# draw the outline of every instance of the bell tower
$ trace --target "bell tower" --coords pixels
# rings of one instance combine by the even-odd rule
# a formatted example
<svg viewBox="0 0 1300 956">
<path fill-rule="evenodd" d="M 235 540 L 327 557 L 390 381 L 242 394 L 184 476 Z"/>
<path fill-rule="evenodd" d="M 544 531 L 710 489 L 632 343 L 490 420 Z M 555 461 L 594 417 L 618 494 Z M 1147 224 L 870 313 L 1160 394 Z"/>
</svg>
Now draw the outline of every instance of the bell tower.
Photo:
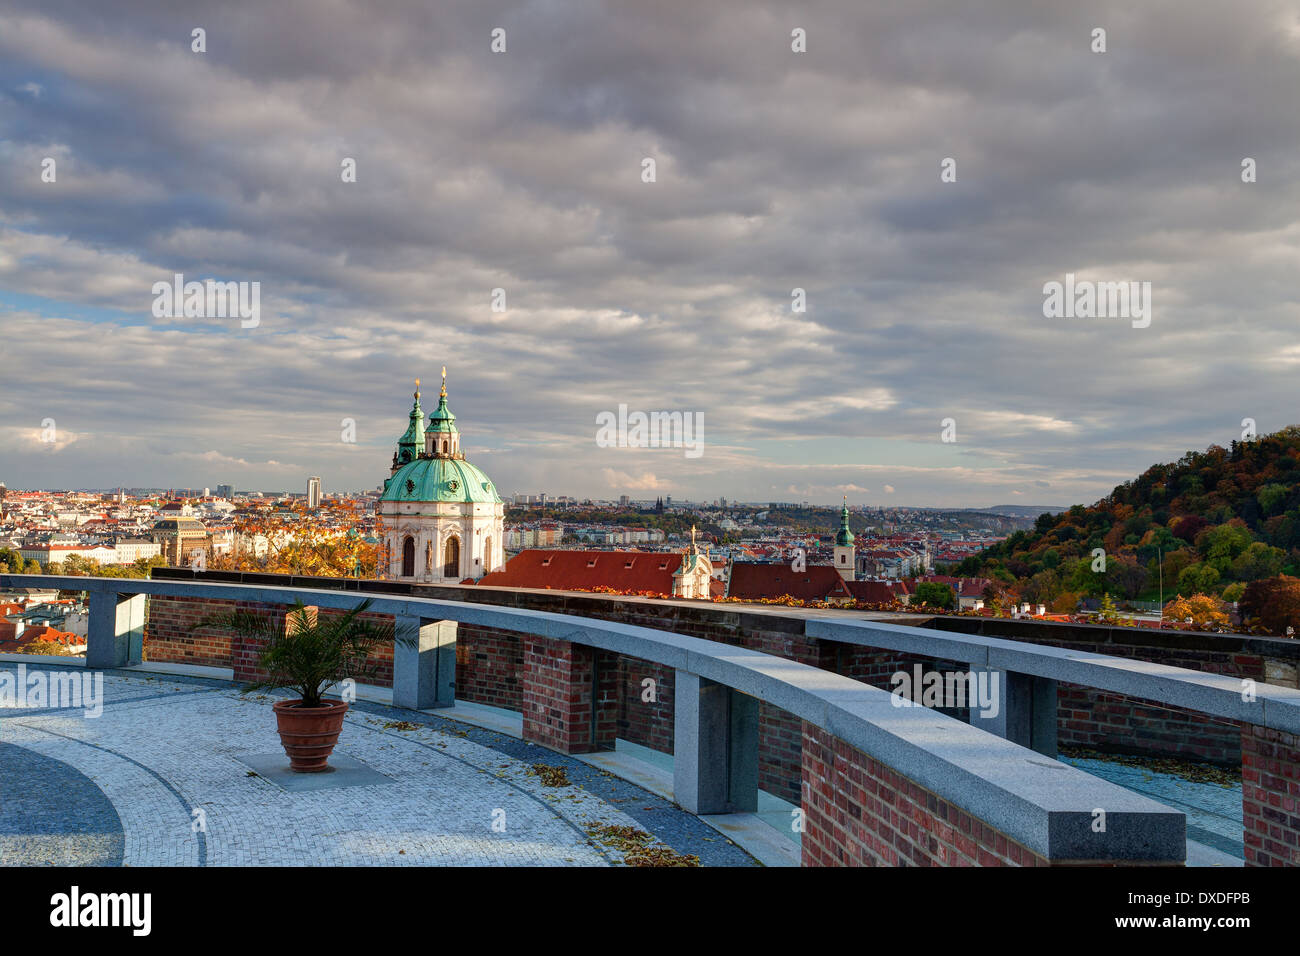
<svg viewBox="0 0 1300 956">
<path fill-rule="evenodd" d="M 849 513 L 845 495 L 841 515 L 841 525 L 835 537 L 834 556 L 834 566 L 844 581 L 855 581 L 855 560 L 854 537 L 849 526 Z"/>
</svg>

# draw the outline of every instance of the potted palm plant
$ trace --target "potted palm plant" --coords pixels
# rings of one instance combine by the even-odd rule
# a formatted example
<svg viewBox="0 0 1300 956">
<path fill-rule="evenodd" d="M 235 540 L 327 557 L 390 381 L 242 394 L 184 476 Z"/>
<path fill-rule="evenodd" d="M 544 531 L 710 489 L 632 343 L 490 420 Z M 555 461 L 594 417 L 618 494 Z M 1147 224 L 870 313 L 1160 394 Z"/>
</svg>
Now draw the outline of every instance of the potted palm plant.
<svg viewBox="0 0 1300 956">
<path fill-rule="evenodd" d="M 321 617 L 299 600 L 287 614 L 283 628 L 271 614 L 243 609 L 206 618 L 194 627 L 221 627 L 262 645 L 258 661 L 266 676 L 243 686 L 244 692 L 262 689 L 293 689 L 299 697 L 274 703 L 280 738 L 294 772 L 311 773 L 329 770 L 327 760 L 336 745 L 349 704 L 344 701 L 325 701 L 322 694 L 346 679 L 360 680 L 372 675 L 377 665 L 369 656 L 377 648 L 391 642 L 412 645 L 415 636 L 399 632 L 394 624 L 364 618 L 372 602 L 368 599 L 337 616 Z"/>
</svg>

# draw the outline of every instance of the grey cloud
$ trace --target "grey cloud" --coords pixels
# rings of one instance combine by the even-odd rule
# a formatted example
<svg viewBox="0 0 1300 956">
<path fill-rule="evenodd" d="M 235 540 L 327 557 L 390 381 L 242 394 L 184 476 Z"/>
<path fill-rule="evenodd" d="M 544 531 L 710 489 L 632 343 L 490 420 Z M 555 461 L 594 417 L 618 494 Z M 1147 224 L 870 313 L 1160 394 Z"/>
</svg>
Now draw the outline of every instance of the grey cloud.
<svg viewBox="0 0 1300 956">
<path fill-rule="evenodd" d="M 480 441 L 502 488 L 605 495 L 604 470 L 675 483 L 673 494 L 765 498 L 776 488 L 895 487 L 898 503 L 981 504 L 1044 481 L 1059 499 L 1092 500 L 1154 460 L 1234 437 L 1247 414 L 1267 430 L 1289 423 L 1295 311 L 1298 34 L 1286 4 L 1106 3 L 1075 9 L 1005 1 L 985 10 L 936 0 L 892 6 L 815 2 L 796 11 L 777 3 L 382 3 L 172 4 L 12 2 L 0 25 L 0 287 L 57 303 L 36 314 L 0 313 L 14 393 L 0 402 L 6 425 L 50 409 L 85 421 L 86 438 L 53 456 L 12 449 L 1 477 L 14 484 L 216 484 L 220 462 L 176 456 L 174 443 L 248 462 L 249 481 L 294 485 L 267 460 L 334 475 L 333 487 L 375 485 L 404 419 L 411 379 L 447 363 L 470 450 Z M 151 320 L 149 285 L 173 272 L 262 281 L 267 320 L 255 334 Z M 702 410 L 711 444 L 703 458 L 613 458 L 590 441 L 595 412 L 618 404 Z M 1115 320 L 1044 320 L 1041 285 L 1070 271 L 1154 282 L 1157 315 L 1145 331 Z M 858 475 L 817 451 L 794 461 L 748 450 L 758 441 L 791 432 L 863 455 Z M 923 453 L 946 415 L 957 418 L 962 446 L 942 468 Z M 338 448 L 333 421 L 347 413 L 364 422 L 362 448 Z M 40 184 L 35 161 L 61 149 L 59 185 Z M 120 311 L 120 321 L 70 319 L 86 306 Z M 1087 52 L 1091 27 L 1108 28 L 1110 53 Z M 492 26 L 509 29 L 509 53 L 487 51 Z M 789 53 L 791 27 L 809 30 L 809 54 Z M 869 460 L 863 442 L 890 442 L 892 461 Z M 188 52 L 191 27 L 208 30 L 208 54 Z M 1242 156 L 1259 160 L 1259 183 L 1239 182 Z M 958 183 L 939 183 L 938 161 L 957 158 Z M 790 315 L 792 287 L 808 290 L 809 313 Z M 490 314 L 488 293 L 505 287 L 511 311 Z M 358 159 L 359 182 L 339 182 L 341 157 Z M 659 159 L 659 182 L 639 181 L 644 155 Z"/>
</svg>

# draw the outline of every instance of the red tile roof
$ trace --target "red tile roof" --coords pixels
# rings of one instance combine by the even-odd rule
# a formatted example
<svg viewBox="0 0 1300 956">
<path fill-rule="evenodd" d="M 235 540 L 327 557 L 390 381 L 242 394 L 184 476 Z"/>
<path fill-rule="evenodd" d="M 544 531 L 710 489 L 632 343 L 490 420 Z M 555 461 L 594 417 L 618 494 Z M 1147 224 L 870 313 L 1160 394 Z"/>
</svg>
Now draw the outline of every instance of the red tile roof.
<svg viewBox="0 0 1300 956">
<path fill-rule="evenodd" d="M 858 601 L 874 603 L 890 603 L 901 599 L 907 592 L 897 583 L 878 581 L 850 581 L 845 583 L 853 597 Z"/>
<path fill-rule="evenodd" d="M 66 646 L 84 643 L 84 639 L 72 633 L 64 632 L 45 626 L 35 626 L 27 628 L 15 639 L 13 635 L 17 625 L 7 622 L 0 622 L 0 652 L 9 653 L 22 653 L 28 645 L 38 642 L 56 643 Z"/>
<path fill-rule="evenodd" d="M 786 564 L 768 564 L 735 562 L 732 567 L 727 593 L 729 597 L 753 600 L 779 598 L 785 596 L 807 601 L 817 601 L 833 599 L 849 599 L 851 595 L 843 579 L 834 567 L 823 565 L 808 566 L 803 571 L 795 572 Z"/>
<path fill-rule="evenodd" d="M 683 555 L 678 553 L 631 551 L 601 551 L 528 549 L 510 558 L 504 570 L 488 574 L 479 580 L 478 586 L 573 590 L 604 587 L 626 591 L 649 591 L 672 596 L 674 574 L 681 565 Z"/>
</svg>

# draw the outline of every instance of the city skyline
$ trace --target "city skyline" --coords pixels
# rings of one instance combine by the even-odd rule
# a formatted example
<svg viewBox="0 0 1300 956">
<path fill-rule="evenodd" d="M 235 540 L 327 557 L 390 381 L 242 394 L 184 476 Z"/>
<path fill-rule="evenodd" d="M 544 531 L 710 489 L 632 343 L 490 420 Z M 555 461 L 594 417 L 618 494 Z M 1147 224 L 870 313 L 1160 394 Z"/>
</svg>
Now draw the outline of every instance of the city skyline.
<svg viewBox="0 0 1300 956">
<path fill-rule="evenodd" d="M 115 4 L 111 13 L 59 0 L 17 1 L 0 14 L 0 297 L 7 386 L 0 395 L 0 461 L 9 487 L 233 486 L 298 490 L 315 474 L 327 489 L 377 487 L 405 422 L 416 377 L 432 384 L 442 366 L 468 454 L 504 489 L 555 488 L 581 498 L 783 501 L 933 508 L 1089 504 L 1154 463 L 1240 438 L 1248 418 L 1262 435 L 1290 424 L 1296 310 L 1289 289 L 1300 248 L 1288 211 L 1297 199 L 1299 122 L 1286 96 L 1300 78 L 1300 20 L 1286 5 L 1258 0 L 1241 12 L 1166 3 L 1046 11 L 1024 2 L 982 12 L 930 1 L 884 12 L 836 2 L 794 12 L 776 4 L 667 4 L 667 19 L 620 4 L 536 12 L 517 2 L 430 13 L 421 3 L 392 3 L 381 27 L 360 8 L 286 3 L 276 18 L 253 6 Z M 155 286 L 177 277 L 260 284 L 260 321 L 158 315 Z M 699 416 L 702 452 L 599 444 L 599 420 L 623 407 Z M 1045 284 L 1150 282 L 1149 320 L 1047 316 Z M 495 28 L 509 34 L 505 53 L 490 49 Z M 1091 48 L 1096 27 L 1108 29 L 1105 53 Z M 806 30 L 806 53 L 792 50 L 792 30 Z"/>
</svg>

